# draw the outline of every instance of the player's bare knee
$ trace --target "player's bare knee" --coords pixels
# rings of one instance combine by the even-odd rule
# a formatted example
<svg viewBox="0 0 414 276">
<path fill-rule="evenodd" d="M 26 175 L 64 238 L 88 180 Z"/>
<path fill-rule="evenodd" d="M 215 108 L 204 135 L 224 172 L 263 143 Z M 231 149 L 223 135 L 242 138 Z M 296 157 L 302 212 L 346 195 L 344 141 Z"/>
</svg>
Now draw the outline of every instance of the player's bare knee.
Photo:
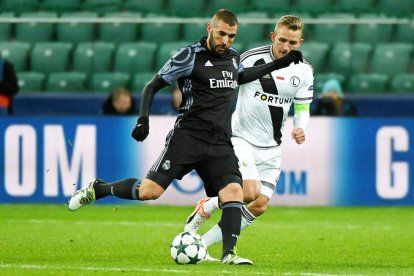
<svg viewBox="0 0 414 276">
<path fill-rule="evenodd" d="M 261 195 L 257 198 L 257 199 L 248 205 L 248 208 L 256 217 L 261 215 L 266 212 L 268 205 L 269 199 L 267 196 Z"/>
<path fill-rule="evenodd" d="M 231 184 L 227 185 L 226 189 L 229 194 L 239 195 L 243 193 L 242 189 L 240 185 L 241 184 L 235 183 L 229 183 Z"/>
<path fill-rule="evenodd" d="M 244 202 L 247 203 L 253 202 L 256 198 L 256 195 L 252 194 L 244 193 Z"/>
<path fill-rule="evenodd" d="M 257 208 L 257 216 L 261 215 L 265 213 L 267 209 L 267 205 L 266 204 L 264 205 L 259 205 Z"/>
<path fill-rule="evenodd" d="M 243 183 L 243 187 L 244 201 L 245 203 L 249 203 L 255 200 L 260 194 L 260 182 L 256 180 L 244 180 Z"/>
<path fill-rule="evenodd" d="M 257 217 L 261 215 L 266 212 L 267 206 L 268 205 L 257 205 L 252 202 L 252 203 L 248 205 L 248 209 L 253 215 Z"/>
<path fill-rule="evenodd" d="M 139 196 L 140 200 L 154 200 L 159 198 L 160 196 L 161 195 L 153 191 L 146 189 L 141 190 L 140 188 Z"/>
<path fill-rule="evenodd" d="M 231 183 L 229 184 L 219 192 L 219 197 L 220 199 L 223 203 L 229 201 L 240 201 L 240 203 L 243 199 L 243 191 L 239 183 Z"/>
<path fill-rule="evenodd" d="M 164 191 L 164 189 L 156 183 L 150 180 L 146 179 L 144 179 L 140 187 L 139 188 L 139 199 L 142 200 L 153 200 L 157 199 L 161 196 Z"/>
</svg>

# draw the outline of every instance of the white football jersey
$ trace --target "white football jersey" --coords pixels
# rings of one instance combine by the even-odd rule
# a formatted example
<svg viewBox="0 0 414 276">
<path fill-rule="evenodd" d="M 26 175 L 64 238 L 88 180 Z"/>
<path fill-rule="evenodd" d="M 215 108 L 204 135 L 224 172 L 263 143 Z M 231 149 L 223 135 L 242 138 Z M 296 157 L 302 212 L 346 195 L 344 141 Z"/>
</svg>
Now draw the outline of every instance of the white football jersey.
<svg viewBox="0 0 414 276">
<path fill-rule="evenodd" d="M 232 135 L 243 138 L 253 145 L 261 147 L 272 147 L 280 144 L 283 129 L 292 103 L 304 104 L 311 103 L 313 96 L 313 67 L 305 61 L 298 64 L 292 63 L 289 67 L 274 71 L 270 74 L 266 75 L 259 79 L 240 86 L 236 108 L 232 116 Z M 268 45 L 252 49 L 245 52 L 241 55 L 241 62 L 245 68 L 267 63 L 271 62 L 275 59 L 272 53 L 272 45 Z"/>
</svg>

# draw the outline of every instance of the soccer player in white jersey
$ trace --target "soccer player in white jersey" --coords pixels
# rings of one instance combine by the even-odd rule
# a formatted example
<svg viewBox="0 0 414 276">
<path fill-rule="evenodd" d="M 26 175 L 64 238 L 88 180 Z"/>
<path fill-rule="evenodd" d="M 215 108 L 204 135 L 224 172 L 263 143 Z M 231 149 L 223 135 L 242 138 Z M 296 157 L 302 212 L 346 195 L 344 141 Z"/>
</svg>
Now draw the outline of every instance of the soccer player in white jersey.
<svg viewBox="0 0 414 276">
<path fill-rule="evenodd" d="M 291 63 L 288 67 L 275 71 L 257 80 L 241 85 L 235 111 L 232 117 L 232 141 L 238 160 L 243 180 L 244 204 L 242 211 L 241 230 L 250 225 L 256 218 L 264 213 L 273 194 L 281 171 L 281 151 L 282 133 L 292 102 L 294 106 L 293 130 L 290 136 L 299 144 L 305 143 L 305 130 L 310 117 L 309 107 L 313 97 L 313 68 L 305 61 L 298 64 Z M 249 50 L 241 55 L 241 61 L 245 68 L 271 62 L 298 48 L 304 42 L 303 35 L 304 25 L 299 17 L 291 15 L 284 15 L 278 21 L 274 30 L 270 35 L 272 41 L 271 45 L 259 47 Z M 200 227 L 220 205 L 218 198 L 204 198 L 199 201 L 193 213 L 188 217 L 184 230 L 196 232 Z M 208 246 L 218 242 L 222 240 L 220 222 L 202 236 Z"/>
</svg>

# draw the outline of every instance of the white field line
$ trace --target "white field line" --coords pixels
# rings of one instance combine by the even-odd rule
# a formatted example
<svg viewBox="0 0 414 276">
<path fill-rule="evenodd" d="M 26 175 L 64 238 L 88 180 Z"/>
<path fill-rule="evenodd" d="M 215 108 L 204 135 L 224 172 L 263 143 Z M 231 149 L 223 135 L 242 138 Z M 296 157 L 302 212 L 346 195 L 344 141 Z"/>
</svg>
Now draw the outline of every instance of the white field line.
<svg viewBox="0 0 414 276">
<path fill-rule="evenodd" d="M 12 219 L 13 220 L 10 219 L 5 221 L 14 222 L 18 221 L 20 223 L 43 224 L 66 224 L 89 225 L 109 225 L 132 226 L 157 226 L 170 227 L 183 226 L 183 223 L 151 222 L 143 222 L 121 221 L 87 221 L 83 220 L 79 221 L 57 220 L 53 220 L 49 219 L 48 220 L 34 219 L 23 220 L 17 219 L 18 220 Z"/>
<path fill-rule="evenodd" d="M 17 222 L 21 223 L 42 224 L 58 224 L 56 223 L 65 224 L 71 223 L 69 224 L 87 225 L 94 224 L 105 225 L 136 226 L 151 226 L 174 227 L 181 226 L 184 224 L 180 223 L 156 222 L 144 222 L 122 221 L 87 221 L 83 220 L 79 221 L 55 220 L 51 219 L 46 220 L 36 219 L 30 219 L 26 220 L 20 219 L 7 219 L 2 222 Z M 374 224 L 370 225 L 361 225 L 345 224 L 341 225 L 332 223 L 317 223 L 319 228 L 343 229 L 352 230 L 357 230 L 370 228 L 380 230 L 392 230 L 396 228 L 394 227 Z M 303 224 L 286 224 L 266 222 L 261 222 L 259 221 L 254 224 L 257 229 L 261 227 L 265 228 L 288 229 L 293 229 L 304 228 Z"/>
<path fill-rule="evenodd" d="M 68 270 L 99 271 L 126 272 L 139 272 L 162 273 L 183 273 L 197 275 L 202 273 L 205 274 L 212 274 L 216 275 L 225 274 L 234 274 L 234 271 L 219 270 L 215 271 L 204 271 L 192 269 L 191 270 L 169 269 L 140 268 L 114 267 L 73 266 L 66 266 L 44 265 L 15 264 L 0 264 L 0 269 L 5 268 L 3 269 L 11 268 L 15 269 L 38 270 L 60 270 L 64 269 Z M 331 274 L 309 273 L 308 272 L 296 273 L 287 272 L 280 275 L 284 275 L 319 276 L 338 276 L 341 274 Z M 258 272 L 246 271 L 246 274 L 251 275 L 269 275 L 269 272 Z M 240 273 L 244 273 L 241 270 Z"/>
</svg>

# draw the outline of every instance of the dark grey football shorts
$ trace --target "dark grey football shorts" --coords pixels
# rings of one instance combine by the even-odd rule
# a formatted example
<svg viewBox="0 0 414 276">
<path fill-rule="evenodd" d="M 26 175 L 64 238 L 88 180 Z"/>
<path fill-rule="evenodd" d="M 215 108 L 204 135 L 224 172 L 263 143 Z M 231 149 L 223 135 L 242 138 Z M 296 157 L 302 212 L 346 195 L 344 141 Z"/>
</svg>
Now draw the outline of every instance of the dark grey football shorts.
<svg viewBox="0 0 414 276">
<path fill-rule="evenodd" d="M 203 180 L 206 193 L 209 197 L 217 196 L 219 191 L 230 183 L 238 183 L 242 186 L 242 181 L 241 174 L 238 167 L 238 160 L 234 152 L 233 147 L 230 142 L 226 144 L 211 144 L 205 141 L 198 139 L 179 129 L 174 129 L 167 136 L 164 149 L 148 173 L 147 178 L 157 183 L 166 190 L 173 179 L 182 179 L 183 176 L 194 170 L 198 173 L 201 179 Z"/>
</svg>

